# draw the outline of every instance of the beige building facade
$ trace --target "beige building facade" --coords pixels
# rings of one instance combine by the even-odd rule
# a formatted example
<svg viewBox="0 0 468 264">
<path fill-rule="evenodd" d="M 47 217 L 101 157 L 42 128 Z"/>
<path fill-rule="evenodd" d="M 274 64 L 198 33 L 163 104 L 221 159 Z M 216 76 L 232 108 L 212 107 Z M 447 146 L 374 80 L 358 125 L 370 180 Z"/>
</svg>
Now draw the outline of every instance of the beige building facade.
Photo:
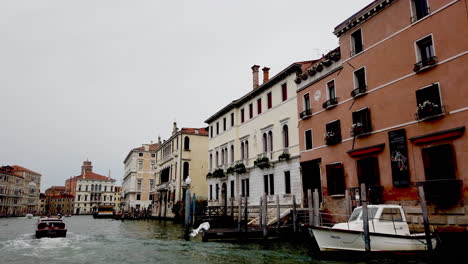
<svg viewBox="0 0 468 264">
<path fill-rule="evenodd" d="M 166 218 L 174 218 L 173 205 L 183 200 L 187 189 L 196 194 L 198 200 L 207 200 L 207 190 L 206 175 L 208 171 L 207 153 L 208 147 L 208 132 L 206 128 L 186 128 L 178 129 L 176 123 L 174 124 L 172 135 L 169 139 L 162 142 L 156 154 L 157 160 L 156 164 L 155 180 L 156 184 L 154 202 L 152 213 L 153 217 Z M 192 182 L 187 186 L 186 181 L 189 176 Z"/>
<path fill-rule="evenodd" d="M 138 209 L 147 209 L 151 207 L 154 194 L 153 192 L 154 188 L 154 176 L 156 165 L 156 152 L 160 144 L 143 144 L 143 146 L 132 149 L 128 154 L 124 161 L 125 169 L 122 190 L 122 204 L 125 210 Z"/>
</svg>

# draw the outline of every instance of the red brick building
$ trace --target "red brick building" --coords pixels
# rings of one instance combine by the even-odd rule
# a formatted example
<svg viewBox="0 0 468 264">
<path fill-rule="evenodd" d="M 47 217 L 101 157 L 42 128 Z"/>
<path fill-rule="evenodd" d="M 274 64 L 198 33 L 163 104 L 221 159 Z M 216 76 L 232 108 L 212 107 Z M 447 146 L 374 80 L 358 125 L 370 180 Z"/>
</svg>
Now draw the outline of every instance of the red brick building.
<svg viewBox="0 0 468 264">
<path fill-rule="evenodd" d="M 393 203 L 405 205 L 411 222 L 420 223 L 417 186 L 423 184 L 430 207 L 430 222 L 440 226 L 454 226 L 464 228 L 468 225 L 468 162 L 468 139 L 464 130 L 468 120 L 468 76 L 468 26 L 466 1 L 434 0 L 376 0 L 336 27 L 334 33 L 339 39 L 339 48 L 329 53 L 307 71 L 298 75 L 297 82 L 301 159 L 302 174 L 304 189 L 321 189 L 324 210 L 344 215 L 345 211 L 344 195 L 346 190 L 353 192 L 364 182 L 369 188 L 369 194 L 372 203 Z"/>
</svg>

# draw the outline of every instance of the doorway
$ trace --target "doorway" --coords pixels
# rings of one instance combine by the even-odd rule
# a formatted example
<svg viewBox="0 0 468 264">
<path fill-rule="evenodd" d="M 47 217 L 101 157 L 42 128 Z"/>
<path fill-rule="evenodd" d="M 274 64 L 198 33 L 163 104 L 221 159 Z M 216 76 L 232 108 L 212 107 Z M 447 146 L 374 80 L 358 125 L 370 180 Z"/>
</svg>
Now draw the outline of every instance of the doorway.
<svg viewBox="0 0 468 264">
<path fill-rule="evenodd" d="M 312 192 L 316 189 L 318 189 L 320 202 L 322 199 L 322 191 L 321 176 L 320 169 L 321 159 L 317 159 L 312 161 L 302 162 L 301 165 L 302 173 L 303 195 L 303 204 L 304 206 L 308 204 L 308 192 L 309 188 Z"/>
</svg>

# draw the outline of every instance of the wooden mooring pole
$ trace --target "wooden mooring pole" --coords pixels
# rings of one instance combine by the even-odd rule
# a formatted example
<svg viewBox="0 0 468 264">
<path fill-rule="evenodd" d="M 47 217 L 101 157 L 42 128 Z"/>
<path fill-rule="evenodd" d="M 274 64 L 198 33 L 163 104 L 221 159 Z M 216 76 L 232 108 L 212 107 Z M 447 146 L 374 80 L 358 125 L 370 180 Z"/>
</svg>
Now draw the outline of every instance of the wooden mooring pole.
<svg viewBox="0 0 468 264">
<path fill-rule="evenodd" d="M 245 232 L 248 232 L 248 197 L 245 197 L 245 209 L 244 207 L 245 213 Z"/>
<path fill-rule="evenodd" d="M 314 208 L 314 224 L 315 226 L 319 226 L 321 224 L 320 221 L 320 213 L 319 208 L 320 210 L 320 203 L 318 189 L 315 189 L 313 194 Z"/>
<path fill-rule="evenodd" d="M 276 200 L 277 222 L 277 228 L 279 231 L 281 223 L 280 214 L 281 216 L 280 208 L 279 195 L 276 195 Z"/>
<path fill-rule="evenodd" d="M 263 225 L 263 198 L 261 195 L 260 199 L 259 208 L 259 226 L 262 227 Z"/>
<path fill-rule="evenodd" d="M 192 200 L 192 223 L 193 227 L 195 225 L 196 211 L 196 195 L 194 192 Z"/>
<path fill-rule="evenodd" d="M 293 202 L 293 232 L 296 232 L 297 231 L 296 228 L 297 215 L 297 211 L 296 209 L 297 207 L 296 202 L 295 195 L 292 196 Z"/>
<path fill-rule="evenodd" d="M 242 212 L 242 198 L 243 197 L 239 196 L 238 205 L 238 232 L 241 232 L 241 228 Z"/>
<path fill-rule="evenodd" d="M 268 232 L 267 228 L 268 224 L 268 200 L 267 195 L 268 194 L 264 193 L 263 198 L 264 203 L 263 204 L 263 213 L 264 213 L 262 229 L 263 233 L 263 237 L 267 237 Z"/>
<path fill-rule="evenodd" d="M 307 191 L 308 197 L 308 211 L 309 221 L 309 225 L 312 226 L 314 225 L 313 220 L 313 203 L 312 192 L 309 188 Z"/>
<path fill-rule="evenodd" d="M 346 216 L 347 222 L 351 214 L 351 201 L 350 192 L 347 188 L 347 190 L 345 190 L 345 201 L 346 205 L 345 206 L 346 212 Z"/>
<path fill-rule="evenodd" d="M 428 213 L 427 208 L 425 197 L 424 189 L 423 186 L 418 186 L 418 189 L 421 206 L 422 209 L 423 219 L 424 228 L 427 246 L 428 251 L 432 251 L 432 243 L 429 225 Z"/>
<path fill-rule="evenodd" d="M 368 212 L 367 203 L 367 193 L 366 186 L 363 182 L 361 185 L 361 201 L 362 207 L 363 225 L 364 237 L 365 247 L 365 251 L 367 251 L 367 252 L 371 250 L 370 245 L 369 226 Z"/>
</svg>

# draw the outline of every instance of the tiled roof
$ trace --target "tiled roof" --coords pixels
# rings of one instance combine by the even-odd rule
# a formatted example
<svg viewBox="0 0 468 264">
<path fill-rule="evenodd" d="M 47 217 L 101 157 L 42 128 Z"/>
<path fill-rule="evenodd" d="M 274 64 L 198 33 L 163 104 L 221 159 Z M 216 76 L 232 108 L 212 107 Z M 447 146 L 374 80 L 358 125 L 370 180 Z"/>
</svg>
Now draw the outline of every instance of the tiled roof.
<svg viewBox="0 0 468 264">
<path fill-rule="evenodd" d="M 149 147 L 149 151 L 156 151 L 158 149 L 159 145 L 160 144 L 155 143 L 157 144 L 150 144 Z M 142 147 L 135 148 L 131 151 L 145 151 L 145 150 L 144 146 L 140 146 Z"/>
<path fill-rule="evenodd" d="M 21 172 L 27 172 L 39 175 L 41 175 L 41 174 L 31 170 L 18 165 L 14 165 L 11 167 L 15 168 L 16 171 Z"/>
<path fill-rule="evenodd" d="M 208 135 L 208 129 L 206 128 L 183 128 L 179 131 L 181 131 L 181 133 L 191 134 L 197 134 L 197 133 L 195 133 L 195 130 L 198 130 L 198 135 L 199 134 L 202 135 Z"/>
<path fill-rule="evenodd" d="M 109 177 L 94 173 L 95 172 L 86 172 L 85 175 L 85 177 L 83 177 L 83 174 L 74 177 L 71 179 L 77 179 L 75 180 L 81 179 L 98 180 L 111 180 L 115 181 L 114 179 L 110 178 Z"/>
</svg>

